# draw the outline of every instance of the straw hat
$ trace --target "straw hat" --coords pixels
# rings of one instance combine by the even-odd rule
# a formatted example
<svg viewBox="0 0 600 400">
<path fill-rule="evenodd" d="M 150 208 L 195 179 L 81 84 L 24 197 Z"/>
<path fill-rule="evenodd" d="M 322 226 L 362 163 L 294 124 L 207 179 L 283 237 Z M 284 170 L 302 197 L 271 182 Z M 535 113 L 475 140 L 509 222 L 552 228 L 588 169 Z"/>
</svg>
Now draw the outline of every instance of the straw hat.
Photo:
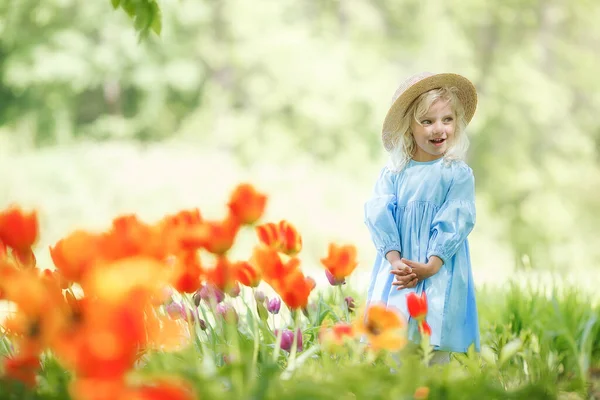
<svg viewBox="0 0 600 400">
<path fill-rule="evenodd" d="M 427 72 L 423 72 L 410 77 L 403 82 L 396 91 L 393 98 L 391 106 L 387 114 L 383 124 L 382 135 L 382 139 L 384 146 L 387 151 L 391 150 L 393 146 L 392 141 L 394 132 L 399 125 L 407 110 L 416 98 L 423 93 L 443 86 L 454 87 L 458 89 L 457 95 L 464 108 L 466 122 L 469 123 L 475 113 L 477 102 L 477 94 L 475 86 L 466 78 L 458 74 L 448 73 L 435 74 Z"/>
</svg>

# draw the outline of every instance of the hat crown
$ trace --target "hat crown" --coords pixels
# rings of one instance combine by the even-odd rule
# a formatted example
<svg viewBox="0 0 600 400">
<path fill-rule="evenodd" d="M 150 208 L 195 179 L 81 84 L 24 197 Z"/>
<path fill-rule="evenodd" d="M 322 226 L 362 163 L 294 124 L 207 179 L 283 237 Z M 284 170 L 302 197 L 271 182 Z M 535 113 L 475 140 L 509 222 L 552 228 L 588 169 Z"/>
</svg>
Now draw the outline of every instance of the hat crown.
<svg viewBox="0 0 600 400">
<path fill-rule="evenodd" d="M 409 77 L 403 82 L 399 86 L 394 94 L 392 100 L 392 104 L 409 88 L 420 81 L 426 78 L 433 76 L 434 74 L 430 72 L 423 72 L 415 74 Z"/>
</svg>

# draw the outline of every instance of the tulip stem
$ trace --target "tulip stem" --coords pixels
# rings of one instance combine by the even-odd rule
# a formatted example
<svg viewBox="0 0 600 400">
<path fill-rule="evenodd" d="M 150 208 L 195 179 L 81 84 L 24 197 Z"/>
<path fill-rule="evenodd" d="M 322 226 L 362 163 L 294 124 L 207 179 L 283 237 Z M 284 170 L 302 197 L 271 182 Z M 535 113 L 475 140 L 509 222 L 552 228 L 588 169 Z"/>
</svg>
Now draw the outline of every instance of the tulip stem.
<svg viewBox="0 0 600 400">
<path fill-rule="evenodd" d="M 252 362 L 253 368 L 252 366 L 252 371 L 257 371 L 257 363 L 259 347 L 259 336 L 260 334 L 258 324 L 258 319 L 261 316 L 253 316 L 254 343 L 253 355 Z M 254 288 L 252 288 L 252 297 L 256 304 L 255 308 L 259 307 L 258 306 L 258 300 L 255 299 L 254 292 Z"/>
<path fill-rule="evenodd" d="M 293 341 L 290 355 L 288 363 L 288 369 L 294 371 L 297 352 L 298 342 L 299 318 L 300 313 L 295 310 L 292 312 L 293 316 L 293 322 L 292 326 L 293 336 Z"/>
<path fill-rule="evenodd" d="M 344 311 L 345 318 L 345 322 L 350 322 L 349 311 L 348 306 L 346 303 L 343 290 L 342 285 L 339 285 L 338 288 L 340 296 L 341 306 Z"/>
</svg>

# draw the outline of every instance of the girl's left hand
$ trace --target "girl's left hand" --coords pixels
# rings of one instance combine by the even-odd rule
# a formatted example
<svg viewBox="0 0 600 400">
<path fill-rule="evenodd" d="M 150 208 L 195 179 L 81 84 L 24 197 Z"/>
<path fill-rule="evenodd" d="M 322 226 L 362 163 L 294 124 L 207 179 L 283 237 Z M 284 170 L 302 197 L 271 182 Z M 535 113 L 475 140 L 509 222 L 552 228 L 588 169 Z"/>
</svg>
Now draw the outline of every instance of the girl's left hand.
<svg viewBox="0 0 600 400">
<path fill-rule="evenodd" d="M 416 274 L 418 281 L 421 281 L 430 277 L 434 275 L 438 272 L 442 265 L 441 259 L 435 256 L 432 256 L 428 263 L 424 263 L 413 261 L 403 258 L 402 257 L 401 261 L 412 269 L 412 273 Z M 392 273 L 396 273 L 393 270 Z"/>
</svg>

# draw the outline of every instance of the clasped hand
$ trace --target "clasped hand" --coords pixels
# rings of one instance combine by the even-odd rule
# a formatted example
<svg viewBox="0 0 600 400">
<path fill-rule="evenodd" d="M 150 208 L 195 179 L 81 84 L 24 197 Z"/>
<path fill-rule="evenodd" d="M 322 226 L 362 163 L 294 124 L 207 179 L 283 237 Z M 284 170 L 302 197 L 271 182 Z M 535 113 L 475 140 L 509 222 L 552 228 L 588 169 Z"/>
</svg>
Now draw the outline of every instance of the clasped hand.
<svg viewBox="0 0 600 400">
<path fill-rule="evenodd" d="M 403 258 L 392 261 L 391 264 L 392 268 L 390 272 L 395 275 L 395 280 L 392 285 L 397 286 L 397 290 L 408 288 L 414 288 L 418 282 L 428 278 L 434 275 L 438 272 L 442 265 L 441 259 L 435 256 L 432 256 L 427 264 L 413 261 Z"/>
</svg>

